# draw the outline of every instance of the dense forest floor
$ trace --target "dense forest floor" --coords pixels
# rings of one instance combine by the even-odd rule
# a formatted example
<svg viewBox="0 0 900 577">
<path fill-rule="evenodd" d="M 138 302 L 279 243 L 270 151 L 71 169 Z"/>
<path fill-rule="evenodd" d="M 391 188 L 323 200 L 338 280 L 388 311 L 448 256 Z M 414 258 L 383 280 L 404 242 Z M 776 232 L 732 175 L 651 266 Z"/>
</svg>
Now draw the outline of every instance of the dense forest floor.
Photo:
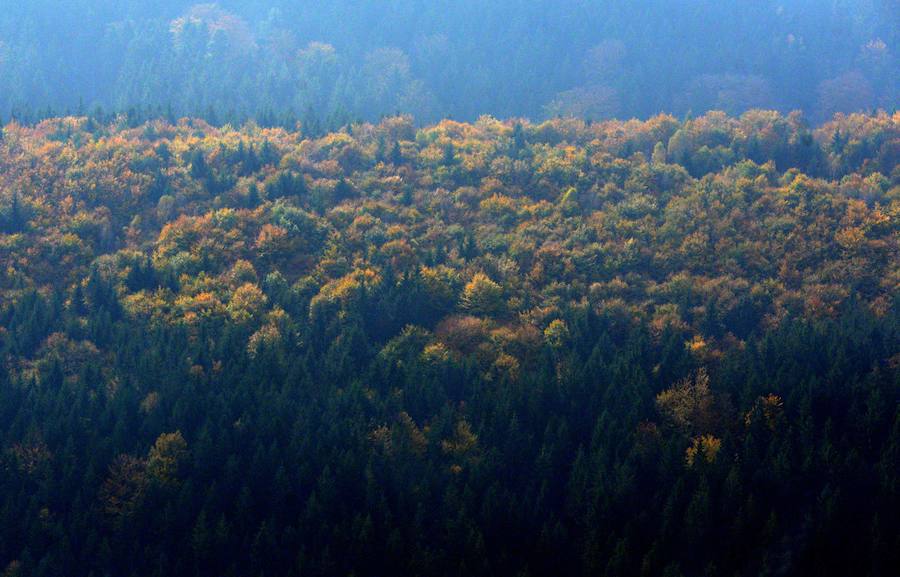
<svg viewBox="0 0 900 577">
<path fill-rule="evenodd" d="M 900 114 L 840 115 L 813 129 L 798 115 L 754 110 L 736 118 L 713 112 L 692 120 L 503 122 L 490 118 L 418 128 L 406 116 L 353 126 L 317 139 L 279 128 L 212 126 L 200 120 L 101 123 L 83 116 L 4 126 L 0 148 L 0 567 L 4 575 L 848 575 L 894 575 L 900 559 L 900 460 Z"/>
</svg>

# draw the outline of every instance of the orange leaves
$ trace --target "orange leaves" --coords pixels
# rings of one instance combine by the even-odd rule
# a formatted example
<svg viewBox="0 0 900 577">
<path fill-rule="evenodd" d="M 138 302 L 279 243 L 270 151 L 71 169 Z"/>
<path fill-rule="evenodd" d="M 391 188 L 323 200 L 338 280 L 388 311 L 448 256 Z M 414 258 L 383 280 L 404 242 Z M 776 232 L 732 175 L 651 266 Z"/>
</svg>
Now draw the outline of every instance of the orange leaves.
<svg viewBox="0 0 900 577">
<path fill-rule="evenodd" d="M 417 130 L 409 117 L 396 117 L 312 139 L 281 129 L 215 127 L 199 120 L 90 127 L 84 118 L 55 119 L 33 127 L 7 126 L 0 149 L 0 226 L 0 288 L 52 285 L 68 289 L 83 279 L 92 261 L 127 250 L 151 255 L 160 277 L 139 288 L 124 286 L 129 259 L 116 261 L 119 297 L 130 314 L 156 322 L 248 319 L 260 315 L 233 301 L 235 290 L 277 271 L 288 281 L 321 287 L 311 310 L 346 310 L 360 289 L 377 286 L 382 270 L 414 278 L 427 296 L 429 323 L 436 324 L 455 308 L 511 326 L 529 323 L 512 315 L 527 310 L 562 310 L 585 303 L 624 322 L 649 321 L 656 336 L 669 327 L 683 332 L 696 358 L 710 361 L 730 337 L 791 314 L 832 315 L 854 290 L 875 310 L 884 310 L 900 280 L 896 159 L 900 114 L 840 115 L 811 135 L 799 116 L 753 110 L 736 119 L 717 112 L 679 123 L 673 117 L 591 123 L 570 119 L 534 124 L 483 117 L 473 124 L 447 121 Z M 7 223 L 14 191 L 25 217 L 15 228 Z M 807 149 L 819 151 L 818 165 L 797 154 Z M 203 157 L 204 175 L 192 174 L 193 162 Z M 342 182 L 352 187 L 336 198 L 333 190 Z M 733 331 L 737 317 L 744 331 Z"/>
<path fill-rule="evenodd" d="M 280 253 L 288 247 L 289 240 L 287 231 L 282 227 L 267 223 L 262 226 L 259 233 L 256 238 L 255 247 L 261 257 L 265 258 L 269 258 Z"/>
<path fill-rule="evenodd" d="M 854 251 L 858 249 L 862 246 L 865 239 L 865 232 L 859 227 L 849 227 L 839 230 L 835 235 L 835 241 L 844 249 L 850 251 Z"/>
<path fill-rule="evenodd" d="M 439 324 L 436 330 L 436 335 L 440 341 L 449 347 L 464 354 L 472 354 L 487 337 L 489 328 L 485 320 L 470 316 L 454 316 L 447 318 Z"/>
</svg>

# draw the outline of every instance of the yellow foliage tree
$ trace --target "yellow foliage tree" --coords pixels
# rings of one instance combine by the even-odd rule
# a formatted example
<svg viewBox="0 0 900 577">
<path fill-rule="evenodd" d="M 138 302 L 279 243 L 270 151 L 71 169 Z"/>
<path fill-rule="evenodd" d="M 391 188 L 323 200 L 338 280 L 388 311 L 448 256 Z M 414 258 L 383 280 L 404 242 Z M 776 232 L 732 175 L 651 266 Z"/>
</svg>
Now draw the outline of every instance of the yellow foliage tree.
<svg viewBox="0 0 900 577">
<path fill-rule="evenodd" d="M 476 273 L 470 282 L 465 286 L 462 298 L 462 306 L 474 314 L 490 316 L 500 313 L 504 309 L 503 296 L 503 288 L 483 273 Z"/>
<path fill-rule="evenodd" d="M 179 430 L 172 433 L 163 433 L 156 440 L 148 455 L 147 464 L 147 474 L 151 480 L 161 485 L 172 485 L 178 483 L 181 469 L 188 457 L 188 450 L 187 443 Z"/>
<path fill-rule="evenodd" d="M 721 448 L 721 440 L 712 435 L 706 434 L 694 438 L 691 445 L 686 449 L 685 458 L 686 464 L 690 467 L 694 466 L 698 458 L 707 463 L 714 463 Z"/>
<path fill-rule="evenodd" d="M 555 350 L 563 348 L 567 343 L 570 337 L 570 333 L 568 327 L 565 322 L 560 319 L 554 319 L 544 331 L 544 338 L 546 343 Z"/>
<path fill-rule="evenodd" d="M 658 394 L 656 398 L 656 404 L 660 413 L 678 428 L 686 432 L 701 431 L 707 431 L 713 428 L 715 419 L 714 408 L 714 398 L 709 386 L 709 378 L 705 369 L 699 369 L 694 376 L 683 379 L 673 387 Z"/>
<path fill-rule="evenodd" d="M 237 322 L 242 323 L 258 316 L 266 305 L 267 299 L 259 287 L 250 283 L 245 283 L 235 290 L 227 307 L 228 312 L 231 318 Z"/>
</svg>

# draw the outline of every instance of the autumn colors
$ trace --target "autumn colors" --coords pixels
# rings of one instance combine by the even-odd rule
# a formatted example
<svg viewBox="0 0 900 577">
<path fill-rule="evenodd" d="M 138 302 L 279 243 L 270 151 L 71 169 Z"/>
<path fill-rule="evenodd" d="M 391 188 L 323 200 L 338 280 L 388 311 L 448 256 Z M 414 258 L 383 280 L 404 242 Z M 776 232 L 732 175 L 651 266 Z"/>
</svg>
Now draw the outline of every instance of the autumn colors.
<svg viewBox="0 0 900 577">
<path fill-rule="evenodd" d="M 257 124 L 213 126 L 199 119 L 136 121 L 79 116 L 4 126 L 0 148 L 0 565 L 5 575 L 775 575 L 891 575 L 900 560 L 900 468 L 900 114 L 839 114 L 817 127 L 794 114 L 753 110 L 735 118 L 716 112 L 683 121 L 662 114 L 645 121 L 445 121 L 421 128 L 402 115 L 320 136 Z"/>
</svg>

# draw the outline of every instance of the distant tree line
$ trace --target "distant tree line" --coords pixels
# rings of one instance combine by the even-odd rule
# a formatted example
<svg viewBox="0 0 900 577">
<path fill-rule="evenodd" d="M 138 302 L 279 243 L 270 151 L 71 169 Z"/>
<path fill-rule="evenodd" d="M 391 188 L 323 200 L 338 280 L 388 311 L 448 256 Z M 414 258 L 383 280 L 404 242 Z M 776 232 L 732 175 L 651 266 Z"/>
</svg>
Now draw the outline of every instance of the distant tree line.
<svg viewBox="0 0 900 577">
<path fill-rule="evenodd" d="M 13 2 L 0 16 L 0 115 L 22 119 L 89 113 L 99 106 L 108 111 L 168 109 L 175 116 L 201 116 L 212 122 L 240 123 L 251 118 L 268 125 L 299 118 L 314 133 L 323 133 L 353 121 L 370 121 L 399 113 L 412 114 L 423 125 L 444 118 L 473 121 L 483 114 L 538 119 L 572 115 L 587 119 L 647 118 L 661 112 L 699 115 L 711 109 L 737 114 L 753 108 L 802 110 L 819 122 L 836 113 L 893 109 L 900 98 L 900 44 L 898 4 L 893 0 L 836 2 L 788 0 L 582 2 L 577 0 L 485 3 L 475 0 L 453 2 L 342 0 L 321 4 L 283 0 L 229 0 L 216 5 L 177 0 L 148 2 L 97 0 Z"/>
</svg>

